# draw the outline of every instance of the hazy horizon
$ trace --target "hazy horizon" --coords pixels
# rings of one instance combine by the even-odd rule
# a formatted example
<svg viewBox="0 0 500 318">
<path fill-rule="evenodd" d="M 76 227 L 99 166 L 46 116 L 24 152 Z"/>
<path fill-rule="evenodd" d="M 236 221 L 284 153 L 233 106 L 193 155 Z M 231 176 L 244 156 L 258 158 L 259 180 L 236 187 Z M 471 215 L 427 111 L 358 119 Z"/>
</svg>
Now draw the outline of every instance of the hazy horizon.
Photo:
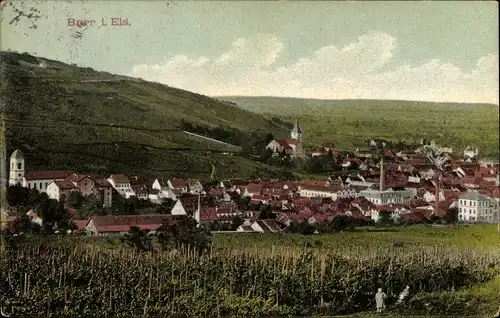
<svg viewBox="0 0 500 318">
<path fill-rule="evenodd" d="M 357 99 L 499 104 L 497 2 L 486 1 L 452 2 L 366 2 L 301 2 L 297 1 L 191 2 L 128 1 L 126 7 L 115 1 L 25 1 L 20 3 L 9 1 L 2 11 L 2 27 L 1 48 L 19 51 L 116 74 L 138 77 L 208 96 L 264 96 L 330 100 Z M 28 12 L 30 3 L 41 12 L 38 20 L 22 16 L 11 24 L 16 14 L 12 6 Z M 95 25 L 83 27 L 69 25 L 68 19 L 95 19 Z M 114 17 L 129 25 L 111 26 L 108 20 Z M 108 21 L 106 26 L 101 26 L 101 21 Z"/>
</svg>

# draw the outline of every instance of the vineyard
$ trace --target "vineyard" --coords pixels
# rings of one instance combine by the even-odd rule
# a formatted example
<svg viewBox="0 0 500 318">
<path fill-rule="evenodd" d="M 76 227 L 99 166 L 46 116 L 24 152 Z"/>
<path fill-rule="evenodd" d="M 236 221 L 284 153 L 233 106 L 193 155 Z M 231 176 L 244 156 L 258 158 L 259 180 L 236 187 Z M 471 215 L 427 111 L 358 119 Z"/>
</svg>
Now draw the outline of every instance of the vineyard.
<svg viewBox="0 0 500 318">
<path fill-rule="evenodd" d="M 36 244 L 26 244 L 2 255 L 0 270 L 2 274 L 2 301 L 15 315 L 44 316 L 254 316 L 324 315 L 345 314 L 370 311 L 374 308 L 374 292 L 381 286 L 389 297 L 388 302 L 389 307 L 406 285 L 410 286 L 413 296 L 408 305 L 398 311 L 425 314 L 476 314 L 477 307 L 486 301 L 493 303 L 498 300 L 485 298 L 484 294 L 476 296 L 463 292 L 483 283 L 500 294 L 499 268 L 500 260 L 498 249 L 482 252 L 472 248 L 424 245 L 411 247 L 395 244 L 377 244 L 354 248 L 349 241 L 338 242 L 339 248 L 315 247 L 312 242 L 303 247 L 279 245 L 249 248 L 228 248 L 228 238 L 214 238 L 214 248 L 209 255 L 199 256 L 187 251 L 140 253 L 122 246 L 107 249 L 98 244 L 90 244 L 87 238 L 63 237 Z"/>
</svg>

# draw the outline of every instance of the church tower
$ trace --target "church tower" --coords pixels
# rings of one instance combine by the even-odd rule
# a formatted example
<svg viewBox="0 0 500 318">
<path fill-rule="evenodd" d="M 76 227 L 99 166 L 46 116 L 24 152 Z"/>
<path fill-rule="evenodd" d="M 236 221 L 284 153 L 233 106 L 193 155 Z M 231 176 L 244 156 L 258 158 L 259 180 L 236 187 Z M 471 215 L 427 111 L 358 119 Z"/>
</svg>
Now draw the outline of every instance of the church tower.
<svg viewBox="0 0 500 318">
<path fill-rule="evenodd" d="M 15 150 L 12 154 L 10 158 L 10 166 L 9 181 L 9 185 L 18 185 L 16 184 L 22 185 L 23 179 L 25 175 L 25 162 L 23 153 L 19 150 Z"/>
<path fill-rule="evenodd" d="M 291 139 L 298 140 L 302 142 L 302 131 L 300 127 L 297 118 L 295 121 L 294 127 L 291 132 Z"/>
</svg>

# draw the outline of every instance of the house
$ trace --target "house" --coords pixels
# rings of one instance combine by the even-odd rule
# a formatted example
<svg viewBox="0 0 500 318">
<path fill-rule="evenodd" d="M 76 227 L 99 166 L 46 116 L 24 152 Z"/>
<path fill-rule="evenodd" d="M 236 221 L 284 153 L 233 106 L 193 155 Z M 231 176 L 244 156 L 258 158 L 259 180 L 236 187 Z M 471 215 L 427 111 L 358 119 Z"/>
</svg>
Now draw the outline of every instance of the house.
<svg viewBox="0 0 500 318">
<path fill-rule="evenodd" d="M 242 196 L 247 197 L 252 197 L 257 196 L 262 194 L 263 190 L 263 185 L 261 184 L 255 183 L 251 183 L 246 186 L 243 194 L 242 195 Z"/>
<path fill-rule="evenodd" d="M 271 140 L 265 148 L 270 150 L 276 154 L 281 153 L 285 153 L 291 157 L 298 158 L 305 158 L 305 152 L 303 142 L 303 138 L 302 131 L 298 123 L 297 119 L 293 128 L 290 134 L 290 139 Z"/>
<path fill-rule="evenodd" d="M 463 157 L 466 158 L 476 158 L 478 156 L 479 152 L 477 146 L 474 150 L 472 147 L 468 146 L 463 152 Z"/>
<path fill-rule="evenodd" d="M 113 188 L 110 182 L 106 179 L 96 179 L 94 185 L 95 183 L 95 189 L 94 187 L 96 197 L 99 199 L 102 204 L 104 208 L 111 207 L 113 202 Z"/>
<path fill-rule="evenodd" d="M 171 179 L 173 180 L 168 180 L 167 183 L 168 187 L 172 190 L 178 190 L 182 194 L 188 193 L 193 194 L 198 194 L 203 193 L 203 187 L 200 181 L 196 179 Z"/>
<path fill-rule="evenodd" d="M 161 204 L 163 201 L 161 197 L 160 199 L 159 193 L 160 195 L 160 191 L 156 189 L 150 189 L 148 192 L 148 197 L 147 199 L 152 202 L 156 204 Z"/>
<path fill-rule="evenodd" d="M 35 225 L 40 227 L 43 225 L 43 221 L 41 217 L 33 210 L 29 210 L 26 214 L 30 219 L 31 223 Z"/>
<path fill-rule="evenodd" d="M 56 170 L 52 171 L 34 171 L 27 173 L 23 180 L 23 186 L 31 189 L 35 189 L 44 194 L 47 190 L 48 185 L 54 181 L 62 181 L 66 179 L 70 175 L 74 173 L 72 171 L 62 170 Z"/>
<path fill-rule="evenodd" d="M 59 181 L 53 181 L 48 185 L 46 190 L 47 194 L 50 199 L 60 200 L 62 196 L 65 196 L 66 200 L 67 200 L 71 192 L 76 191 L 78 191 L 78 187 L 72 182 L 67 180 L 61 180 Z"/>
<path fill-rule="evenodd" d="M 129 180 L 125 175 L 121 174 L 112 174 L 106 179 L 117 192 L 119 195 L 124 197 L 127 199 L 131 197 L 131 196 L 135 196 L 135 193 L 132 188 Z"/>
<path fill-rule="evenodd" d="M 121 235 L 129 232 L 131 226 L 135 226 L 143 230 L 155 231 L 171 216 L 169 215 L 158 214 L 158 215 L 152 214 L 154 215 L 133 215 L 111 216 L 92 216 L 85 227 L 86 234 L 93 236 L 104 236 Z"/>
<path fill-rule="evenodd" d="M 168 199 L 177 200 L 177 196 L 174 192 L 170 187 L 168 182 L 164 182 L 163 179 L 155 179 L 155 180 L 152 185 L 152 189 L 155 190 L 159 191 L 157 194 L 159 200 L 164 199 Z"/>
<path fill-rule="evenodd" d="M 74 173 L 74 174 L 69 175 L 65 180 L 66 181 L 72 182 L 77 188 L 80 193 L 85 196 L 89 196 L 94 194 L 95 182 L 90 176 L 86 175 L 82 175 Z"/>
<path fill-rule="evenodd" d="M 408 204 L 414 197 L 414 192 L 410 190 L 404 189 L 406 190 L 396 190 L 390 189 L 382 191 L 373 189 L 369 189 L 358 192 L 362 196 L 368 200 L 376 205 L 384 205 L 392 203 L 404 204 Z"/>
<path fill-rule="evenodd" d="M 131 187 L 137 198 L 141 200 L 148 200 L 149 198 L 149 190 L 146 185 L 131 185 Z"/>
<path fill-rule="evenodd" d="M 299 193 L 301 197 L 315 197 L 332 198 L 332 200 L 336 200 L 339 189 L 339 187 L 335 185 L 325 186 L 301 185 L 303 186 L 299 186 Z"/>
<path fill-rule="evenodd" d="M 263 233 L 276 233 L 281 231 L 281 229 L 275 221 L 270 219 L 263 219 L 261 220 L 257 220 L 249 222 L 246 222 L 238 227 L 236 231 L 238 232 Z"/>
<path fill-rule="evenodd" d="M 458 216 L 460 221 L 467 222 L 481 222 L 492 223 L 500 221 L 499 202 L 482 194 L 477 191 L 473 190 L 474 191 L 469 191 L 460 196 L 458 200 Z"/>
<path fill-rule="evenodd" d="M 181 201 L 182 200 L 177 200 L 174 206 L 171 211 L 171 215 L 187 215 L 187 213 Z"/>
<path fill-rule="evenodd" d="M 231 180 L 224 180 L 220 182 L 219 187 L 222 188 L 223 188 L 228 191 L 232 191 L 235 190 L 235 186 L 232 184 Z"/>
</svg>

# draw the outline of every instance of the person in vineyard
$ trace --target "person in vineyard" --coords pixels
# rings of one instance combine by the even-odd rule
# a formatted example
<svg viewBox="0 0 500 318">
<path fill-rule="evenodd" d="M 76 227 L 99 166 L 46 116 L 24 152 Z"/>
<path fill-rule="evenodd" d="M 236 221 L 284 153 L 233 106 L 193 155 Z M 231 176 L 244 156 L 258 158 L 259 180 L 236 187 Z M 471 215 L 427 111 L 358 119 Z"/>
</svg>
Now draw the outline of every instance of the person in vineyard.
<svg viewBox="0 0 500 318">
<path fill-rule="evenodd" d="M 382 290 L 382 288 L 378 288 L 378 292 L 376 293 L 375 297 L 377 312 L 380 313 L 385 309 L 385 301 L 387 297 L 387 296 Z"/>
<path fill-rule="evenodd" d="M 398 305 L 401 305 L 405 303 L 409 296 L 410 291 L 410 287 L 407 285 L 403 291 L 403 292 L 400 293 L 399 298 L 397 302 Z"/>
</svg>

